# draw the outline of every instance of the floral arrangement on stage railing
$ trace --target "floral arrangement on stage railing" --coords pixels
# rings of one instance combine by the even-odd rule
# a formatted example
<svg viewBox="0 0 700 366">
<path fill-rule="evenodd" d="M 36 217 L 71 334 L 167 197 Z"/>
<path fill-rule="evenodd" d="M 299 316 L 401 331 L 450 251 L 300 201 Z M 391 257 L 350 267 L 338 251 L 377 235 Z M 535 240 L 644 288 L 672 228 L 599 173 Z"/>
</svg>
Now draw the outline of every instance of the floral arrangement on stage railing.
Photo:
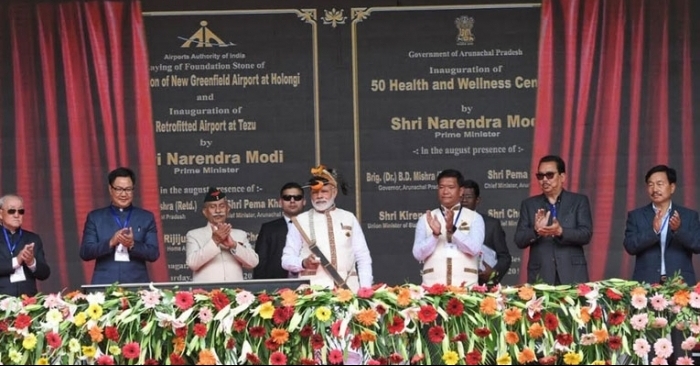
<svg viewBox="0 0 700 366">
<path fill-rule="evenodd" d="M 389 364 L 593 364 L 644 363 L 663 364 L 671 354 L 671 342 L 665 337 L 674 326 L 684 334 L 683 349 L 687 353 L 677 364 L 691 364 L 690 352 L 695 346 L 700 327 L 700 286 L 689 287 L 676 280 L 652 286 L 624 280 L 613 279 L 574 286 L 525 285 L 517 287 L 478 287 L 464 288 L 438 285 L 428 288 L 412 285 L 394 287 L 379 285 L 353 293 L 348 290 L 329 290 L 313 288 L 285 289 L 271 294 L 229 289 L 209 291 L 175 291 L 152 288 L 134 292 L 121 290 L 115 286 L 102 293 L 85 294 L 79 293 L 40 295 L 28 298 L 2 297 L 0 302 L 0 361 L 5 364 L 217 364 L 338 364 L 342 363 Z"/>
</svg>

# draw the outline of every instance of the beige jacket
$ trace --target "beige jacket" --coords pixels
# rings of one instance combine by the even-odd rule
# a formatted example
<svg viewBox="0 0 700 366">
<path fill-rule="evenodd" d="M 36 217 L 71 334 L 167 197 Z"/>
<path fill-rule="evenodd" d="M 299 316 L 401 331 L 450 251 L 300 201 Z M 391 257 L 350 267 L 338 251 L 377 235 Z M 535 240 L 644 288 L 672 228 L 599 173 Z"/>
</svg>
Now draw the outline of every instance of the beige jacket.
<svg viewBox="0 0 700 366">
<path fill-rule="evenodd" d="M 257 254 L 251 246 L 246 232 L 236 229 L 231 230 L 230 236 L 238 244 L 234 250 L 229 250 L 222 246 L 217 245 L 212 238 L 212 226 L 208 224 L 204 227 L 191 230 L 187 233 L 186 252 L 186 263 L 193 272 L 192 282 L 231 282 L 243 280 L 243 268 L 252 270 L 258 263 L 259 259 Z"/>
</svg>

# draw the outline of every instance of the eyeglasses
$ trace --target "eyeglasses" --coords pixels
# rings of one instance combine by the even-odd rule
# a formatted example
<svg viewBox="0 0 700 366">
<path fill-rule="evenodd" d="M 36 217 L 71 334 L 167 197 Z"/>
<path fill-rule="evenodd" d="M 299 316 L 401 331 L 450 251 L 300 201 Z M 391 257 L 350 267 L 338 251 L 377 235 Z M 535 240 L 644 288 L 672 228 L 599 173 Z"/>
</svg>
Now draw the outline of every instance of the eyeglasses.
<svg viewBox="0 0 700 366">
<path fill-rule="evenodd" d="M 24 215 L 25 213 L 25 209 L 6 209 L 8 210 L 4 210 L 10 215 L 14 215 L 15 213 L 19 213 L 19 215 Z"/>
<path fill-rule="evenodd" d="M 121 193 L 125 193 L 129 194 L 133 193 L 134 189 L 134 187 L 129 187 L 125 188 L 121 187 L 117 187 L 111 186 L 111 188 L 119 194 Z"/>
<path fill-rule="evenodd" d="M 295 201 L 300 201 L 305 197 L 302 195 L 283 195 L 282 198 L 285 201 L 292 201 L 293 198 L 294 200 Z"/>
<path fill-rule="evenodd" d="M 557 172 L 547 172 L 545 173 L 536 173 L 536 176 L 537 180 L 542 180 L 546 177 L 548 180 L 552 180 Z"/>
</svg>

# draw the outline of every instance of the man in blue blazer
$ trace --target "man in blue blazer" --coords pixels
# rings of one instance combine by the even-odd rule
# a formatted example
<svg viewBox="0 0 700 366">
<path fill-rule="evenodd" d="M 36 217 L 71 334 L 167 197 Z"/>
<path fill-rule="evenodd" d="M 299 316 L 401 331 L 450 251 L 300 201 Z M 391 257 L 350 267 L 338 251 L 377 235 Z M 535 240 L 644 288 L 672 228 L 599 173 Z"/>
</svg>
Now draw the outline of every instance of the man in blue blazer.
<svg viewBox="0 0 700 366">
<path fill-rule="evenodd" d="M 561 156 L 549 155 L 540 159 L 536 176 L 543 193 L 526 199 L 521 204 L 519 219 L 515 234 L 515 243 L 520 249 L 530 248 L 527 270 L 528 283 L 542 282 L 553 285 L 583 283 L 589 281 L 586 258 L 583 247 L 590 242 L 592 235 L 592 219 L 588 196 L 563 190 L 566 177 L 565 164 Z"/>
<path fill-rule="evenodd" d="M 651 203 L 628 212 L 623 245 L 627 253 L 636 257 L 633 280 L 650 284 L 666 282 L 673 275 L 680 274 L 684 282 L 691 286 L 697 284 L 691 256 L 700 252 L 700 224 L 698 212 L 681 206 L 671 200 L 676 188 L 677 177 L 676 170 L 665 165 L 658 165 L 651 168 L 645 175 L 645 182 Z M 674 352 L 667 360 L 668 364 L 675 364 L 678 357 L 686 356 L 681 346 L 685 336 L 674 327 L 670 333 Z M 654 349 L 648 359 L 654 358 Z"/>
<path fill-rule="evenodd" d="M 633 280 L 649 283 L 662 283 L 669 277 L 679 273 L 685 282 L 690 285 L 694 285 L 696 281 L 692 260 L 693 253 L 700 253 L 700 224 L 698 212 L 681 206 L 671 200 L 676 187 L 677 175 L 675 170 L 665 165 L 659 165 L 650 169 L 645 176 L 647 191 L 652 203 L 629 212 L 627 218 L 624 241 L 624 248 L 631 255 L 636 256 Z"/>
<path fill-rule="evenodd" d="M 121 167 L 110 172 L 108 178 L 109 184 L 108 189 L 111 199 L 111 204 L 107 207 L 95 210 L 89 213 L 84 226 L 83 237 L 80 250 L 80 256 L 85 261 L 96 260 L 91 284 L 134 283 L 146 283 L 150 281 L 146 263 L 156 261 L 159 257 L 159 251 L 156 225 L 154 215 L 150 212 L 132 205 L 136 181 L 135 174 L 131 169 Z"/>
<path fill-rule="evenodd" d="M 303 211 L 305 204 L 304 193 L 302 188 L 298 183 L 290 182 L 281 187 L 279 202 L 282 209 L 282 217 L 265 223 L 262 225 L 256 241 L 255 250 L 259 257 L 259 262 L 253 271 L 253 279 L 262 279 L 288 278 L 290 273 L 281 266 L 282 254 L 286 241 L 289 226 L 292 225 L 291 219 L 299 214 Z"/>
</svg>

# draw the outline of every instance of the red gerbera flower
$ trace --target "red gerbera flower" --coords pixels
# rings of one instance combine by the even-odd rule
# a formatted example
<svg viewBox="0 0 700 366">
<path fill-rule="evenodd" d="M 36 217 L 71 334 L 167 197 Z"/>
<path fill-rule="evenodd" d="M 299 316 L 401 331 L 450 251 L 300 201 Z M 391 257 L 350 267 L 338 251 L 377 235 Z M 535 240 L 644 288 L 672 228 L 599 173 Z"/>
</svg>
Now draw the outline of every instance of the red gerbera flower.
<svg viewBox="0 0 700 366">
<path fill-rule="evenodd" d="M 257 297 L 257 298 L 260 303 L 264 303 L 267 302 L 272 301 L 272 298 L 268 295 L 265 293 L 260 293 Z"/>
<path fill-rule="evenodd" d="M 446 308 L 446 312 L 450 315 L 455 316 L 459 316 L 463 314 L 464 308 L 463 303 L 459 300 L 455 298 L 451 298 L 448 302 Z"/>
<path fill-rule="evenodd" d="M 341 320 L 338 320 L 332 324 L 331 327 L 331 333 L 336 337 L 340 337 L 340 329 L 342 322 Z M 346 328 L 345 334 L 344 334 L 346 337 L 349 333 L 349 328 Z"/>
<path fill-rule="evenodd" d="M 608 288 L 605 293 L 607 297 L 614 301 L 618 301 L 622 299 L 622 295 L 614 290 L 610 288 Z"/>
<path fill-rule="evenodd" d="M 375 310 L 379 315 L 383 315 L 387 312 L 386 311 L 385 307 L 380 304 L 378 304 L 375 309 Z"/>
<path fill-rule="evenodd" d="M 557 361 L 557 356 L 553 355 L 552 356 L 548 356 L 540 358 L 539 360 L 539 364 L 542 365 L 554 365 Z"/>
<path fill-rule="evenodd" d="M 108 355 L 103 354 L 96 359 L 96 364 L 99 365 L 115 365 L 115 363 L 113 357 Z"/>
<path fill-rule="evenodd" d="M 182 310 L 186 310 L 190 308 L 194 304 L 194 300 L 193 295 L 189 292 L 183 291 L 179 291 L 176 293 L 175 300 L 175 305 Z"/>
<path fill-rule="evenodd" d="M 588 294 L 588 293 L 592 291 L 592 288 L 589 286 L 585 284 L 579 284 L 577 288 L 578 290 L 578 295 L 580 296 L 584 296 Z"/>
<path fill-rule="evenodd" d="M 596 307 L 596 308 L 591 315 L 594 319 L 598 320 L 602 319 L 603 314 L 602 311 L 601 307 Z"/>
<path fill-rule="evenodd" d="M 269 361 L 270 365 L 286 365 L 287 361 L 287 358 L 285 354 L 281 352 L 278 351 L 271 353 Z"/>
<path fill-rule="evenodd" d="M 29 305 L 36 304 L 37 300 L 35 296 L 29 297 L 25 295 L 22 295 L 22 299 L 21 301 L 23 306 L 25 307 Z"/>
<path fill-rule="evenodd" d="M 235 347 L 236 343 L 235 339 L 231 338 L 227 340 L 226 349 L 233 349 Z"/>
<path fill-rule="evenodd" d="M 144 360 L 144 365 L 160 365 L 160 363 L 156 360 L 151 358 Z"/>
<path fill-rule="evenodd" d="M 434 343 L 438 343 L 442 341 L 445 335 L 444 330 L 442 326 L 434 326 L 429 329 L 428 334 L 429 340 Z"/>
<path fill-rule="evenodd" d="M 230 304 L 230 300 L 226 294 L 219 290 L 213 290 L 211 293 L 211 300 L 215 308 L 219 311 L 225 307 L 229 304 Z"/>
<path fill-rule="evenodd" d="M 614 311 L 608 314 L 608 321 L 610 325 L 619 325 L 623 323 L 626 317 L 625 313 L 621 311 Z"/>
<path fill-rule="evenodd" d="M 313 328 L 309 325 L 304 325 L 306 326 L 302 327 L 299 333 L 302 338 L 306 338 L 310 337 L 313 333 Z"/>
<path fill-rule="evenodd" d="M 374 294 L 374 290 L 370 287 L 363 287 L 358 290 L 357 297 L 365 299 L 367 299 L 371 298 Z"/>
<path fill-rule="evenodd" d="M 8 323 L 4 320 L 0 321 L 0 332 L 5 332 L 7 331 L 9 327 Z"/>
<path fill-rule="evenodd" d="M 140 347 L 138 342 L 133 342 L 125 344 L 122 348 L 122 352 L 123 356 L 127 359 L 135 359 L 139 357 L 140 353 Z"/>
<path fill-rule="evenodd" d="M 252 364 L 259 365 L 261 362 L 257 355 L 251 353 L 247 353 L 246 356 L 247 360 Z"/>
<path fill-rule="evenodd" d="M 425 356 L 422 354 L 415 354 L 411 359 L 410 363 L 412 364 L 416 364 L 423 360 Z"/>
<path fill-rule="evenodd" d="M 181 356 L 174 353 L 171 353 L 169 357 L 171 366 L 172 365 L 184 365 L 186 364 L 184 359 Z"/>
<path fill-rule="evenodd" d="M 622 346 L 622 341 L 621 337 L 615 335 L 611 335 L 608 339 L 608 346 L 609 346 L 611 350 L 619 350 Z"/>
<path fill-rule="evenodd" d="M 429 295 L 441 295 L 446 292 L 447 288 L 444 284 L 436 283 L 429 287 L 425 288 Z"/>
<path fill-rule="evenodd" d="M 322 336 L 320 334 L 316 333 L 311 336 L 310 342 L 313 349 L 316 350 L 323 348 L 324 344 L 324 340 Z"/>
<path fill-rule="evenodd" d="M 260 326 L 254 326 L 249 328 L 249 335 L 254 338 L 259 338 L 264 336 L 266 332 L 264 327 Z"/>
<path fill-rule="evenodd" d="M 462 332 L 461 332 L 451 339 L 452 342 L 462 342 L 467 340 L 467 336 L 466 333 Z"/>
<path fill-rule="evenodd" d="M 403 361 L 403 357 L 399 354 L 395 352 L 389 356 L 389 359 L 392 364 L 398 364 Z"/>
<path fill-rule="evenodd" d="M 395 314 L 392 320 L 388 325 L 387 328 L 389 333 L 392 334 L 400 334 L 403 330 L 405 328 L 405 324 L 404 319 L 400 316 Z"/>
<path fill-rule="evenodd" d="M 334 349 L 329 352 L 328 358 L 328 362 L 332 364 L 339 364 L 343 362 L 343 352 L 337 349 Z"/>
<path fill-rule="evenodd" d="M 188 328 L 185 326 L 178 328 L 175 329 L 175 335 L 178 337 L 182 338 L 186 338 L 186 337 L 188 333 Z"/>
<path fill-rule="evenodd" d="M 280 345 L 273 340 L 272 338 L 268 338 L 265 342 L 265 346 L 268 350 L 273 351 L 275 351 L 279 349 Z"/>
<path fill-rule="evenodd" d="M 61 346 L 62 342 L 60 335 L 52 331 L 45 334 L 47 344 L 53 349 L 57 349 Z"/>
<path fill-rule="evenodd" d="M 303 365 L 316 365 L 316 364 L 315 360 L 307 358 L 301 358 L 300 360 L 300 364 Z"/>
<path fill-rule="evenodd" d="M 530 317 L 529 313 L 528 311 L 527 318 L 530 323 L 535 323 L 540 321 L 541 319 L 541 313 L 539 312 L 535 312 L 532 317 L 531 315 Z"/>
<path fill-rule="evenodd" d="M 544 322 L 545 326 L 549 331 L 553 331 L 557 328 L 559 323 L 558 319 L 556 315 L 552 313 L 547 313 L 545 316 Z"/>
<path fill-rule="evenodd" d="M 438 314 L 436 310 L 433 306 L 429 305 L 422 305 L 418 313 L 418 317 L 420 321 L 424 323 L 428 323 L 433 321 L 437 318 Z"/>
<path fill-rule="evenodd" d="M 194 325 L 193 330 L 194 335 L 198 337 L 203 338 L 207 335 L 208 330 L 206 325 L 201 323 L 198 323 Z"/>
<path fill-rule="evenodd" d="M 247 325 L 247 321 L 245 319 L 237 318 L 239 319 L 235 319 L 233 325 L 233 329 L 237 332 L 241 332 L 246 329 Z"/>
<path fill-rule="evenodd" d="M 26 328 L 30 325 L 31 321 L 31 317 L 25 314 L 20 314 L 16 317 L 14 325 L 18 329 L 22 329 Z"/>
<path fill-rule="evenodd" d="M 277 308 L 276 308 L 273 314 L 273 320 L 274 324 L 279 325 L 285 322 L 290 319 L 293 315 L 295 310 L 291 307 L 279 307 Z"/>
<path fill-rule="evenodd" d="M 571 334 L 567 333 L 561 333 L 563 334 L 558 334 L 556 338 L 557 342 L 563 346 L 568 346 L 573 342 L 573 338 Z"/>
<path fill-rule="evenodd" d="M 482 355 L 478 350 L 474 350 L 474 351 L 467 353 L 465 357 L 465 361 L 467 365 L 477 365 L 481 363 Z"/>
<path fill-rule="evenodd" d="M 483 338 L 488 337 L 491 333 L 491 331 L 487 328 L 483 327 L 485 328 L 476 328 L 474 329 L 474 333 L 478 336 Z"/>
<path fill-rule="evenodd" d="M 359 349 L 362 345 L 362 339 L 360 335 L 356 333 L 351 341 L 351 347 L 354 349 Z"/>
<path fill-rule="evenodd" d="M 106 326 L 104 331 L 105 335 L 106 338 L 115 342 L 119 342 L 119 333 L 117 328 L 113 326 Z"/>
</svg>

